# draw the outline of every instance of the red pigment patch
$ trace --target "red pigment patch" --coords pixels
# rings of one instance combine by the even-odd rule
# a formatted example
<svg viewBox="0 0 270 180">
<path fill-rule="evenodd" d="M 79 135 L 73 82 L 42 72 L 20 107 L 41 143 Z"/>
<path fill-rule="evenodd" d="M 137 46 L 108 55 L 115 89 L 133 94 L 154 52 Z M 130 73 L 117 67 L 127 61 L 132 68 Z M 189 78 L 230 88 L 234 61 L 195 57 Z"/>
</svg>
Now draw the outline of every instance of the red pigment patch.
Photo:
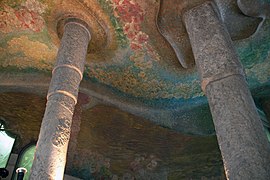
<svg viewBox="0 0 270 180">
<path fill-rule="evenodd" d="M 20 30 L 27 30 L 27 29 L 31 30 L 35 32 L 40 32 L 44 27 L 45 23 L 42 17 L 36 12 L 30 10 L 23 6 L 18 9 L 14 9 L 8 6 L 4 6 L 4 10 L 0 11 L 1 19 L 4 21 L 1 21 L 0 26 L 0 31 L 7 33 Z"/>
<path fill-rule="evenodd" d="M 146 60 L 147 62 L 136 63 L 135 65 L 139 67 L 140 69 L 144 69 L 146 68 L 145 63 L 153 63 L 150 61 L 158 61 L 160 58 L 158 54 L 156 53 L 148 42 L 149 38 L 149 36 L 145 33 L 141 31 L 145 13 L 138 3 L 137 3 L 132 0 L 110 0 L 111 4 L 114 9 L 114 16 L 118 18 L 123 25 L 123 31 L 130 43 L 130 49 L 134 51 L 136 53 L 130 57 L 135 63 L 137 58 L 139 62 L 143 58 L 142 56 L 148 55 L 153 59 L 149 60 L 151 59 Z"/>
<path fill-rule="evenodd" d="M 124 33 L 130 41 L 130 48 L 135 51 L 139 49 L 143 48 L 142 42 L 143 43 L 147 42 L 148 38 L 148 35 L 141 31 L 141 23 L 143 22 L 144 18 L 144 13 L 140 6 L 136 3 L 132 1 L 126 0 L 121 1 L 119 0 L 112 0 L 112 2 L 114 6 L 114 15 L 119 18 L 122 23 L 124 24 L 124 28 L 123 29 Z"/>
</svg>

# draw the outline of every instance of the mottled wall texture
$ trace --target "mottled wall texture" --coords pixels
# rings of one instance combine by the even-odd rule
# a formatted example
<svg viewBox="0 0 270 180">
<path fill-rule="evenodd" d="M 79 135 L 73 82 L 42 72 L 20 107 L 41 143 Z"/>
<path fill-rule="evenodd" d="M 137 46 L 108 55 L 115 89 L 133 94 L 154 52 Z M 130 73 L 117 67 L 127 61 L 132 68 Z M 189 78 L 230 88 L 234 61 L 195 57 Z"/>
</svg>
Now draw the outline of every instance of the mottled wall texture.
<svg viewBox="0 0 270 180">
<path fill-rule="evenodd" d="M 72 133 L 66 170 L 67 174 L 84 179 L 96 178 L 129 177 L 135 177 L 141 179 L 177 179 L 181 178 L 196 179 L 205 178 L 224 179 L 224 171 L 220 153 L 215 136 L 207 137 L 202 137 L 185 135 L 153 124 L 141 118 L 122 111 L 116 108 L 100 104 L 93 107 L 87 110 L 79 110 L 79 106 L 76 111 L 81 111 L 81 118 L 76 118 L 76 123 L 73 125 L 78 133 Z M 0 95 L 0 108 L 1 116 L 7 121 L 7 128 L 13 133 L 17 135 L 16 144 L 12 153 L 18 153 L 28 144 L 37 140 L 39 129 L 44 111 L 45 105 L 45 98 L 39 96 L 22 93 L 4 93 Z M 79 120 L 81 124 L 75 128 Z"/>
</svg>

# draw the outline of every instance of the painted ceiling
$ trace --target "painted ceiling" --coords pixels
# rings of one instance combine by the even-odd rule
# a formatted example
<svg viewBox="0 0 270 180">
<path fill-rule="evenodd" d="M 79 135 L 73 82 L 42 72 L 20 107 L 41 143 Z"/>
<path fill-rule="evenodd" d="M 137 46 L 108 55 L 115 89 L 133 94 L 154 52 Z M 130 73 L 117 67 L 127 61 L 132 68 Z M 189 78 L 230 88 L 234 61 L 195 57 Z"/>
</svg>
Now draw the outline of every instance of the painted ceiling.
<svg viewBox="0 0 270 180">
<path fill-rule="evenodd" d="M 2 86 L 10 83 L 14 85 L 21 84 L 21 88 L 33 86 L 30 92 L 45 91 L 41 83 L 48 84 L 51 71 L 54 65 L 60 41 L 59 23 L 64 18 L 75 15 L 91 23 L 92 37 L 87 56 L 83 82 L 81 88 L 86 94 L 99 102 L 112 105 L 136 115 L 142 116 L 161 125 L 183 132 L 198 134 L 212 134 L 214 131 L 205 96 L 200 87 L 200 83 L 186 31 L 182 22 L 182 14 L 187 10 L 205 1 L 202 0 L 78 0 L 0 0 L 0 67 Z M 245 16 L 240 10 L 235 0 L 224 1 L 220 0 L 215 0 L 222 20 L 228 29 L 245 70 L 250 88 L 255 95 L 267 91 L 270 84 L 270 20 L 266 18 Z M 15 90 L 20 91 L 19 87 Z"/>
<path fill-rule="evenodd" d="M 204 2 L 204 0 L 21 0 L 0 0 L 0 118 L 6 120 L 8 130 L 17 135 L 16 143 L 12 153 L 19 153 L 28 143 L 36 141 L 45 107 L 45 98 L 60 42 L 62 23 L 65 18 L 73 16 L 79 17 L 90 24 L 92 39 L 89 45 L 83 81 L 80 86 L 79 102 L 82 106 L 80 117 L 74 117 L 81 119 L 75 128 L 77 134 L 72 134 L 70 147 L 75 149 L 69 150 L 66 172 L 71 175 L 85 179 L 106 177 L 148 179 L 188 179 L 225 179 L 220 153 L 215 136 L 193 136 L 185 134 L 208 135 L 214 135 L 214 128 L 206 98 L 200 87 L 200 83 L 188 37 L 182 21 L 182 16 L 185 11 Z M 257 7 L 243 13 L 239 8 L 236 0 L 214 0 L 221 19 L 227 28 L 246 73 L 250 89 L 255 99 L 269 96 L 270 88 L 270 23 L 268 11 Z"/>
</svg>

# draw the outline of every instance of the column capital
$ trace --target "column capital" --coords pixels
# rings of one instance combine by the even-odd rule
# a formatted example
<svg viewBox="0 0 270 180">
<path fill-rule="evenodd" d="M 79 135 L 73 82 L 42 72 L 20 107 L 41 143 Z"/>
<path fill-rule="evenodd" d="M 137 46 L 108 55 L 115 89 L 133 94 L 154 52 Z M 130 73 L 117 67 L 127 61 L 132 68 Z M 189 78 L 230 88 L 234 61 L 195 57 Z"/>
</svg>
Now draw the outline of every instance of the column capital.
<svg viewBox="0 0 270 180">
<path fill-rule="evenodd" d="M 88 33 L 89 41 L 91 40 L 91 31 L 92 31 L 89 24 L 85 21 L 79 18 L 75 17 L 69 17 L 58 21 L 57 30 L 57 32 L 59 39 L 62 39 L 63 34 L 65 27 L 69 24 L 76 24 L 80 26 Z"/>
</svg>

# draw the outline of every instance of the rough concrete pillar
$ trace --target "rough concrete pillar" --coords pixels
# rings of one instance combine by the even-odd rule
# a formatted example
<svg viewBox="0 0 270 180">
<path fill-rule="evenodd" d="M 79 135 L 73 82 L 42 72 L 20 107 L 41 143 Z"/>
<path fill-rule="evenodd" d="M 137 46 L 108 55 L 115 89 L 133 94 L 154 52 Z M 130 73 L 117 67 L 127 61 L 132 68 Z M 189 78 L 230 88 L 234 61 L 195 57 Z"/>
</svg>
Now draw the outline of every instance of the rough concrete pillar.
<svg viewBox="0 0 270 180">
<path fill-rule="evenodd" d="M 30 179 L 34 180 L 45 179 L 49 179 L 54 180 L 63 179 L 64 172 L 66 161 L 66 156 L 70 134 L 70 130 L 74 108 L 77 102 L 78 91 L 80 82 L 83 77 L 85 58 L 86 57 L 88 44 L 90 40 L 90 34 L 83 22 L 74 19 L 66 23 L 63 36 L 61 40 L 61 45 L 58 52 L 56 64 L 52 73 L 52 77 L 47 97 L 47 101 L 46 108 L 41 127 L 33 164 L 31 171 Z"/>
<path fill-rule="evenodd" d="M 236 53 L 229 35 L 226 29 L 219 19 L 214 5 L 210 2 L 207 2 L 184 13 L 184 20 L 191 43 L 197 68 L 199 72 L 202 84 L 202 89 L 206 92 L 214 123 L 217 137 L 223 160 L 227 179 L 246 180 L 250 179 L 262 180 L 269 179 L 270 175 L 270 146 L 263 131 L 263 127 L 258 114 L 244 75 L 243 69 Z"/>
</svg>

